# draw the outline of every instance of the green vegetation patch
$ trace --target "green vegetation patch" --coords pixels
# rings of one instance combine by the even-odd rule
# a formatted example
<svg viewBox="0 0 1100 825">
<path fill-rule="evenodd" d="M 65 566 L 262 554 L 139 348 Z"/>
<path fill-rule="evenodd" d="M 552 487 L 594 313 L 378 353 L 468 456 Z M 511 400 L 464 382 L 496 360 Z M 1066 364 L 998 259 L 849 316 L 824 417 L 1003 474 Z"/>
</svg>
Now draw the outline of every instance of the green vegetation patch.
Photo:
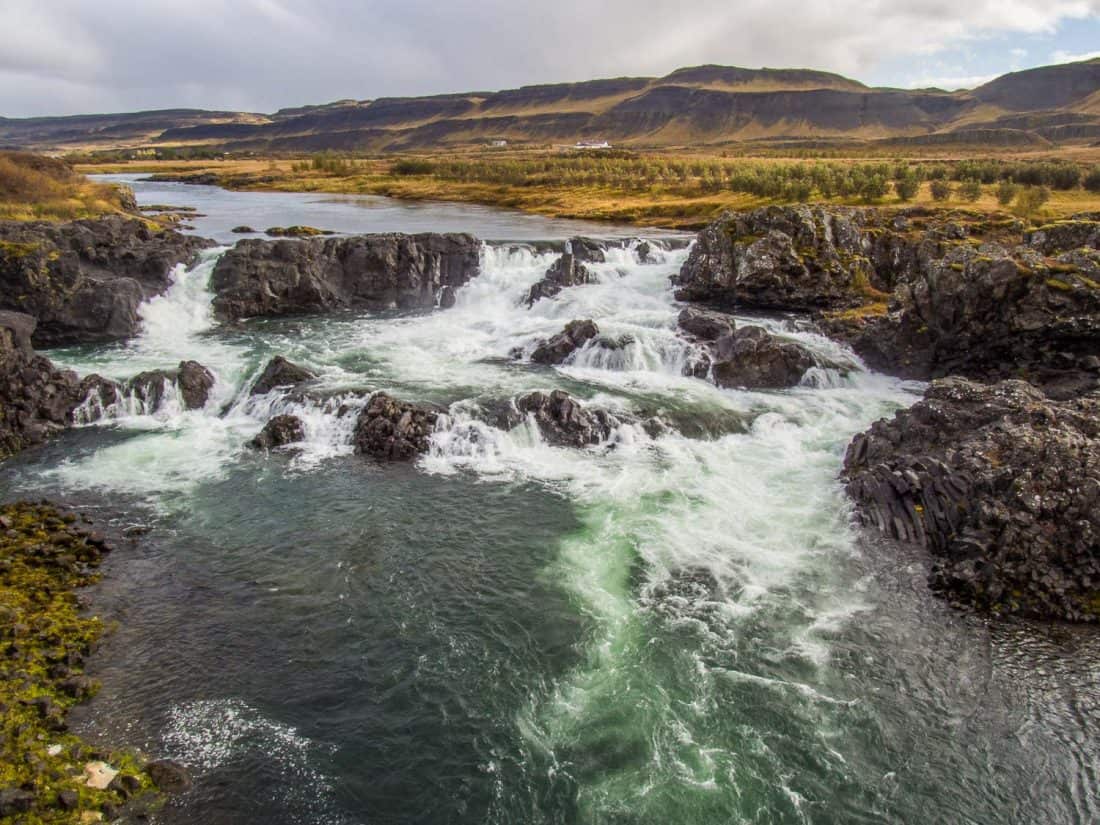
<svg viewBox="0 0 1100 825">
<path fill-rule="evenodd" d="M 98 751 L 67 732 L 65 719 L 70 708 L 90 697 L 98 686 L 83 675 L 82 663 L 104 630 L 102 620 L 82 613 L 76 591 L 98 580 L 96 571 L 106 550 L 103 540 L 77 526 L 75 517 L 43 504 L 19 503 L 0 507 L 0 726 L 0 822 L 22 824 L 85 822 L 112 818 L 128 800 L 131 807 L 140 801 L 151 807 L 156 799 L 151 781 L 131 754 Z M 117 773 L 106 787 L 94 787 L 87 779 L 99 765 Z"/>
</svg>

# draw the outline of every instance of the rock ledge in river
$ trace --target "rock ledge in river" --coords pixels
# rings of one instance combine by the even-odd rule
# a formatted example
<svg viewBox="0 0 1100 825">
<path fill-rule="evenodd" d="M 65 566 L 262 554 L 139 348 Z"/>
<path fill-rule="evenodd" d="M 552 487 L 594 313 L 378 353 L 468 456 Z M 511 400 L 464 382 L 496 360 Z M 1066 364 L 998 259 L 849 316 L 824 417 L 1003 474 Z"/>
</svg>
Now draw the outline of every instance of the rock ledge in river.
<svg viewBox="0 0 1100 825">
<path fill-rule="evenodd" d="M 1089 622 L 1100 621 L 1100 396 L 1095 393 L 1068 401 L 1054 401 L 1029 384 L 1015 379 L 988 386 L 957 377 L 934 381 L 922 401 L 854 438 L 847 452 L 844 470 L 848 489 L 864 521 L 891 537 L 925 545 L 935 557 L 931 585 L 954 601 L 997 611 Z"/>
</svg>

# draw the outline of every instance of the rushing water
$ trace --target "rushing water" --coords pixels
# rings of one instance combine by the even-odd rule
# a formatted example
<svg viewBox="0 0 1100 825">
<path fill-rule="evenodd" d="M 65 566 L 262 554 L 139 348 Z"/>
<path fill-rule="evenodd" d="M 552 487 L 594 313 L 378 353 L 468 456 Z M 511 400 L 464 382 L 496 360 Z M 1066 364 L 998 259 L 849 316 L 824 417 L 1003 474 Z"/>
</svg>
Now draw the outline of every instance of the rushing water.
<svg viewBox="0 0 1100 825">
<path fill-rule="evenodd" d="M 0 494 L 41 493 L 69 497 L 147 535 L 113 554 L 98 604 L 121 624 L 94 664 L 105 689 L 79 720 L 85 734 L 175 757 L 194 767 L 198 786 L 156 817 L 162 823 L 877 823 L 1091 823 L 1100 817 L 1098 732 L 1100 640 L 1089 630 L 1011 622 L 995 625 L 953 611 L 927 594 L 923 557 L 858 537 L 836 475 L 851 435 L 916 398 L 920 388 L 866 372 L 851 354 L 785 320 L 757 320 L 847 365 L 846 371 L 808 375 L 803 387 L 775 394 L 726 391 L 680 374 L 691 349 L 674 334 L 676 307 L 667 282 L 686 252 L 669 249 L 642 265 L 630 248 L 613 251 L 595 283 L 526 308 L 521 299 L 554 259 L 522 245 L 486 245 L 480 274 L 446 312 L 358 314 L 259 321 L 223 330 L 212 321 L 207 283 L 218 249 L 143 308 L 144 334 L 127 345 L 49 353 L 72 369 L 121 377 L 194 357 L 218 374 L 214 395 L 204 411 L 127 415 L 81 428 L 0 468 Z M 502 432 L 479 414 L 526 390 L 558 387 L 603 407 L 672 421 L 676 428 L 655 438 L 626 423 L 604 445 L 584 450 L 552 448 L 530 426 Z M 367 387 L 449 407 L 429 455 L 411 465 L 381 464 L 351 455 L 349 422 L 333 413 Z M 629 341 L 621 351 L 588 347 L 558 370 L 510 359 L 575 318 L 594 318 L 605 335 Z M 318 371 L 328 403 L 246 395 L 249 383 L 274 353 Z M 288 410 L 304 418 L 308 438 L 301 450 L 255 453 L 244 446 L 271 414 Z"/>
</svg>

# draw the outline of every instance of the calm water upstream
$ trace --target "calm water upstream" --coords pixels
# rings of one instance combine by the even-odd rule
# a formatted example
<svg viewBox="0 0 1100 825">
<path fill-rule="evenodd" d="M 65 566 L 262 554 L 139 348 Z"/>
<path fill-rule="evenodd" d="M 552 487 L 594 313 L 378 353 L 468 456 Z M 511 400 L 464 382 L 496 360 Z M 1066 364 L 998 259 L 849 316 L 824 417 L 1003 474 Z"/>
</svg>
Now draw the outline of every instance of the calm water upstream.
<svg viewBox="0 0 1100 825">
<path fill-rule="evenodd" d="M 257 321 L 226 330 L 212 322 L 207 284 L 218 250 L 144 307 L 145 334 L 126 345 L 50 352 L 64 366 L 121 377 L 193 357 L 215 371 L 219 381 L 207 410 L 124 418 L 80 429 L 0 467 L 0 495 L 53 495 L 99 508 L 119 526 L 144 525 L 149 534 L 113 554 L 97 602 L 120 625 L 93 664 L 105 688 L 79 718 L 80 733 L 178 758 L 195 769 L 197 788 L 158 814 L 159 823 L 554 823 L 582 825 L 938 823 L 1083 825 L 1100 821 L 1100 637 L 1095 630 L 1013 622 L 992 625 L 953 611 L 927 594 L 923 558 L 859 538 L 836 476 L 850 436 L 916 398 L 922 387 L 868 373 L 840 347 L 782 320 L 760 322 L 850 365 L 848 373 L 816 372 L 794 390 L 772 393 L 729 392 L 680 374 L 686 347 L 674 334 L 677 307 L 667 283 L 687 252 L 668 248 L 644 265 L 626 248 L 598 267 L 601 280 L 526 309 L 521 299 L 554 258 L 515 243 L 484 246 L 481 273 L 445 312 L 358 314 Z M 295 195 L 232 193 L 206 187 L 136 184 L 141 201 L 199 206 L 198 232 L 229 242 L 228 227 L 307 223 L 342 231 L 465 230 L 485 238 L 520 240 L 621 232 L 473 207 Z M 555 386 L 614 410 L 663 415 L 680 429 L 657 438 L 626 424 L 604 446 L 583 450 L 551 448 L 526 425 L 508 432 L 485 425 L 475 413 L 528 390 Z M 450 407 L 429 454 L 412 465 L 380 464 L 351 455 L 349 422 L 332 411 L 365 387 Z M 604 332 L 634 341 L 619 352 L 588 348 L 558 370 L 508 359 L 573 318 L 594 318 Z M 274 353 L 317 370 L 331 403 L 247 396 L 248 384 Z M 257 454 L 244 446 L 273 412 L 302 416 L 309 437 L 301 451 Z"/>
</svg>

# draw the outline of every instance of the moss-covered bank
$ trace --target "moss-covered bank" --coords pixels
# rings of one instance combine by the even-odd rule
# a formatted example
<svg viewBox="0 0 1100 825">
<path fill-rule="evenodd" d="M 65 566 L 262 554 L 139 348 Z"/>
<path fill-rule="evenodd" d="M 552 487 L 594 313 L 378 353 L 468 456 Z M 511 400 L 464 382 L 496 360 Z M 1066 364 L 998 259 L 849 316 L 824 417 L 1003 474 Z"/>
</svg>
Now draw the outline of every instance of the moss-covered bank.
<svg viewBox="0 0 1100 825">
<path fill-rule="evenodd" d="M 76 517 L 47 504 L 18 503 L 0 506 L 0 768 L 0 823 L 83 823 L 114 819 L 136 807 L 148 811 L 158 800 L 153 782 L 133 754 L 95 749 L 66 731 L 67 711 L 94 694 L 97 685 L 83 674 L 83 663 L 105 629 L 102 620 L 83 611 L 78 590 L 98 580 L 97 569 L 109 548 L 102 537 L 83 526 Z"/>
</svg>

